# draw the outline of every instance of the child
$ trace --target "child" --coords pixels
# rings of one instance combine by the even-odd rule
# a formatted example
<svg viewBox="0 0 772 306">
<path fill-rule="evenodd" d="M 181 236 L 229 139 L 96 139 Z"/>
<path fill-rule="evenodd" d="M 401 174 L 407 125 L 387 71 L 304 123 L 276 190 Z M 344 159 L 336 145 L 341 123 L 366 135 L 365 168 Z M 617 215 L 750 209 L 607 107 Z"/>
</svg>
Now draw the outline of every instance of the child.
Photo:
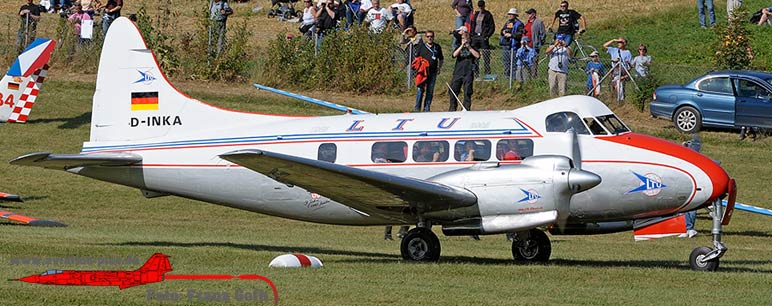
<svg viewBox="0 0 772 306">
<path fill-rule="evenodd" d="M 593 96 L 600 96 L 600 84 L 596 84 L 599 80 L 601 76 L 605 74 L 604 66 L 599 61 L 599 54 L 597 51 L 593 51 L 590 55 L 592 61 L 587 64 L 585 70 L 588 75 L 587 80 L 587 87 L 588 91 L 592 91 Z M 597 73 L 595 83 L 593 80 L 593 73 Z"/>
<path fill-rule="evenodd" d="M 521 40 L 521 47 L 517 49 L 516 54 L 516 63 L 517 67 L 516 71 L 515 80 L 523 83 L 527 80 L 529 75 L 534 67 L 534 63 L 533 60 L 536 55 L 536 51 L 531 47 L 529 45 L 530 39 L 524 35 Z"/>
</svg>

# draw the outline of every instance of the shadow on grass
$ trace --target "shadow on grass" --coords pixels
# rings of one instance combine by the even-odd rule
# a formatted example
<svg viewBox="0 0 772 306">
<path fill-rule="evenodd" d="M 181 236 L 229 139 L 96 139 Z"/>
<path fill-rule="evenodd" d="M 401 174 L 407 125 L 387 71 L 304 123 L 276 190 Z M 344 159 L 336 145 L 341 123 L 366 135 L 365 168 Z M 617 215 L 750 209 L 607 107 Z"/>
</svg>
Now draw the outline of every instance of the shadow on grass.
<svg viewBox="0 0 772 306">
<path fill-rule="evenodd" d="M 760 237 L 772 237 L 772 233 L 756 231 L 723 231 L 724 236 L 725 235 L 732 236 L 741 236 Z M 706 231 L 705 234 L 710 236 L 710 232 Z"/>
<path fill-rule="evenodd" d="M 163 241 L 150 241 L 148 242 L 130 242 L 106 244 L 101 245 L 128 246 L 148 246 L 171 247 L 224 247 L 257 251 L 289 253 L 304 253 L 315 254 L 336 255 L 365 257 L 370 258 L 374 257 L 398 259 L 402 257 L 398 255 L 372 252 L 352 251 L 315 247 L 306 247 L 300 246 L 296 247 L 288 246 L 274 246 L 251 244 L 244 244 L 225 242 L 200 242 L 186 243 Z"/>
<path fill-rule="evenodd" d="M 289 253 L 301 253 L 346 256 L 351 256 L 356 258 L 329 260 L 338 263 L 354 263 L 371 264 L 375 263 L 388 264 L 435 264 L 433 263 L 424 263 L 406 262 L 402 260 L 400 255 L 370 252 L 339 250 L 329 248 L 311 247 L 270 246 L 266 245 L 246 244 L 223 242 L 205 242 L 183 243 L 163 241 L 152 241 L 148 242 L 131 242 L 104 244 L 100 245 L 130 246 L 189 247 L 224 247 L 258 251 Z M 566 266 L 579 267 L 596 267 L 601 268 L 618 267 L 674 269 L 679 270 L 691 270 L 685 257 L 684 261 L 660 260 L 589 260 L 567 259 L 554 259 L 545 264 L 532 264 L 516 262 L 510 258 L 495 258 L 464 256 L 448 256 L 440 258 L 439 264 L 464 264 L 509 266 L 520 265 Z M 756 266 L 772 264 L 772 260 L 722 260 L 718 271 L 729 273 L 735 272 L 752 273 L 772 273 L 770 269 L 756 269 L 744 267 L 726 267 L 726 265 L 749 265 Z"/>
<path fill-rule="evenodd" d="M 76 117 L 64 118 L 58 118 L 38 119 L 28 120 L 27 123 L 32 124 L 58 122 L 64 122 L 57 128 L 64 129 L 75 129 L 80 127 L 83 125 L 90 123 L 91 116 L 91 112 L 87 112 Z"/>
</svg>

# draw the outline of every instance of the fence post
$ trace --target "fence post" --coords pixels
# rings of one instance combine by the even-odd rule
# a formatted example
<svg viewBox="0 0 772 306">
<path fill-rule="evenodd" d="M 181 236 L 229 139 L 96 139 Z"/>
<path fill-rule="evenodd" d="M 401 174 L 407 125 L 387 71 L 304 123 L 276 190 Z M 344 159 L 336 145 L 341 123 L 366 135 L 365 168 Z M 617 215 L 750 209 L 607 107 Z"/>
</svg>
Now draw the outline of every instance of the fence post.
<svg viewBox="0 0 772 306">
<path fill-rule="evenodd" d="M 409 89 L 411 88 L 411 81 L 412 69 L 411 65 L 413 60 L 412 54 L 413 56 L 412 50 L 413 52 L 413 45 L 412 41 L 408 43 L 408 49 L 407 47 L 408 52 L 407 57 L 407 61 L 406 66 L 407 64 L 406 88 Z"/>
<path fill-rule="evenodd" d="M 513 76 L 514 70 L 513 72 L 514 58 L 514 51 L 513 53 L 511 46 L 509 50 L 510 56 L 510 58 L 509 67 L 507 67 L 509 76 L 509 86 L 510 92 L 513 88 Z"/>
</svg>

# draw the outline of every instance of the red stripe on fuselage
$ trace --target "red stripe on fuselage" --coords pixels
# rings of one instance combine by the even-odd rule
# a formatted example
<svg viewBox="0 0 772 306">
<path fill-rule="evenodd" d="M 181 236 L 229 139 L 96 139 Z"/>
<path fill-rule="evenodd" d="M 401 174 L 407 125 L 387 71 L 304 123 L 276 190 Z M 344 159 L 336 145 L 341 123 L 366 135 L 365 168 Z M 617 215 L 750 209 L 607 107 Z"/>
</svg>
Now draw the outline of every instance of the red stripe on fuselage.
<svg viewBox="0 0 772 306">
<path fill-rule="evenodd" d="M 729 175 L 717 163 L 703 155 L 696 152 L 684 146 L 668 141 L 651 136 L 633 133 L 627 133 L 622 135 L 607 137 L 596 137 L 596 139 L 617 143 L 634 147 L 671 156 L 692 164 L 700 169 L 710 178 L 713 189 L 709 200 L 713 200 L 726 193 L 729 180 Z"/>
</svg>

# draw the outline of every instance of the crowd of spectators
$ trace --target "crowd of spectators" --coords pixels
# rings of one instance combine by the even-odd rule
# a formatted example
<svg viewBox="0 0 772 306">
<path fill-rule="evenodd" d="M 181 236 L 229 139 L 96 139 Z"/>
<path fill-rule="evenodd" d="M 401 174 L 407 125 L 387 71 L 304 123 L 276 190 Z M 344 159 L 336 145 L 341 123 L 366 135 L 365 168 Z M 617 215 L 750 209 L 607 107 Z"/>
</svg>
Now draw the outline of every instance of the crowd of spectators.
<svg viewBox="0 0 772 306">
<path fill-rule="evenodd" d="M 75 47 L 85 45 L 91 42 L 94 25 L 94 20 L 95 16 L 101 16 L 101 26 L 102 34 L 105 35 L 113 20 L 119 17 L 123 6 L 123 0 L 108 0 L 104 2 L 97 0 L 82 0 L 73 2 L 69 0 L 43 0 L 36 5 L 33 0 L 25 0 L 25 2 L 20 8 L 18 14 L 20 18 L 20 24 L 17 37 L 18 53 L 22 52 L 36 37 L 37 24 L 39 21 L 42 13 L 58 14 L 72 24 L 72 32 L 76 42 Z"/>
</svg>

